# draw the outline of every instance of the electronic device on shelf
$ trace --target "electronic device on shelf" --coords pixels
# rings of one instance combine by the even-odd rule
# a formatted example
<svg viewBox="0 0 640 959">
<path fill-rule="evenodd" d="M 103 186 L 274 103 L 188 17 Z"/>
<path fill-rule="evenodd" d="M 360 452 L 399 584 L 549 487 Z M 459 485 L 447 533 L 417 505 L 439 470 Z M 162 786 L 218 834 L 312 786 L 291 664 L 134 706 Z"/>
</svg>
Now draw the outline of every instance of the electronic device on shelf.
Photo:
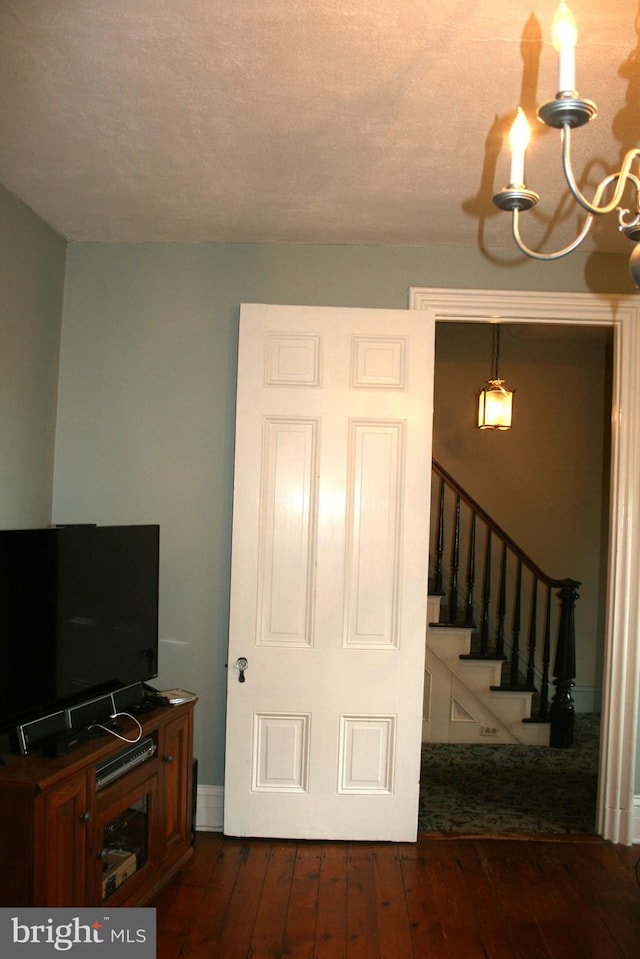
<svg viewBox="0 0 640 959">
<path fill-rule="evenodd" d="M 123 749 L 108 759 L 103 761 L 96 766 L 96 790 L 100 790 L 154 755 L 156 747 L 152 737 L 143 737 L 139 742 Z"/>
<path fill-rule="evenodd" d="M 72 525 L 30 530 L 0 530 L 0 736 L 9 737 L 13 748 L 18 748 L 18 726 L 25 726 L 29 745 L 69 728 L 68 711 L 77 705 L 105 698 L 121 689 L 156 678 L 158 671 L 158 615 L 159 527 L 155 525 L 119 526 Z"/>
<path fill-rule="evenodd" d="M 83 742 L 92 735 L 105 735 L 107 727 L 113 729 L 118 716 L 128 714 L 134 720 L 136 715 L 154 707 L 141 683 L 134 683 L 117 689 L 110 693 L 80 701 L 69 708 L 45 714 L 15 727 L 15 739 L 18 751 L 23 754 L 28 754 L 41 747 L 48 755 L 62 755 Z M 71 735 L 75 733 L 85 733 L 84 737 Z"/>
</svg>

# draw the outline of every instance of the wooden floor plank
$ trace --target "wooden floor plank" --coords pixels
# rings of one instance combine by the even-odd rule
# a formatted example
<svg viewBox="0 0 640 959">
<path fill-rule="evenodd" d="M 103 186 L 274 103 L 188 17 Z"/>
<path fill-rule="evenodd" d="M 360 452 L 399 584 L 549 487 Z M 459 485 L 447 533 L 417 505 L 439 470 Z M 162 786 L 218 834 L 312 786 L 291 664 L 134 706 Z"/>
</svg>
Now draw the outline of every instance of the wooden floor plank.
<svg viewBox="0 0 640 959">
<path fill-rule="evenodd" d="M 193 865 L 183 871 L 162 892 L 155 903 L 156 909 L 170 917 L 164 927 L 165 935 L 170 934 L 184 938 L 192 928 L 194 910 L 199 903 L 203 903 L 206 896 L 210 894 L 214 873 L 222 846 L 222 835 L 214 833 L 205 834 L 200 845 L 200 855 L 194 858 Z"/>
<path fill-rule="evenodd" d="M 221 957 L 248 956 L 259 904 L 263 894 L 264 884 L 272 847 L 270 841 L 260 840 L 244 844 L 242 861 L 238 871 L 232 897 L 229 901 L 218 941 L 218 952 L 212 953 Z"/>
<path fill-rule="evenodd" d="M 495 900 L 500 903 L 500 911 L 504 921 L 504 928 L 515 959 L 551 959 L 551 955 L 522 888 L 518 883 L 517 866 L 523 851 L 519 844 L 499 840 L 478 843 L 478 849 L 485 873 L 493 887 Z"/>
<path fill-rule="evenodd" d="M 620 952 L 613 952 L 613 946 L 609 945 L 612 956 L 620 955 L 630 959 L 640 956 L 640 890 L 635 873 L 635 864 L 640 854 L 637 848 L 633 849 L 606 844 L 600 849 L 585 850 L 579 857 L 574 849 L 567 850 L 563 863 L 569 886 L 572 891 L 576 914 L 587 916 L 592 924 L 597 920 L 607 932 L 601 936 L 603 942 L 612 941 Z"/>
<path fill-rule="evenodd" d="M 220 854 L 224 852 L 225 838 L 222 833 L 214 832 L 201 832 L 198 838 L 198 854 L 189 865 L 181 874 L 181 885 L 187 887 L 202 887 L 206 888 L 210 886 L 212 874 L 217 867 Z"/>
<path fill-rule="evenodd" d="M 445 844 L 440 844 L 431 851 L 431 868 L 434 873 L 434 889 L 440 913 L 443 917 L 444 933 L 452 956 L 463 956 L 467 959 L 484 959 L 484 949 L 477 930 L 477 916 L 480 903 L 475 897 L 472 890 L 467 887 L 465 875 L 453 848 Z"/>
<path fill-rule="evenodd" d="M 197 840 L 196 853 L 192 861 L 159 896 L 155 903 L 158 929 L 157 942 L 157 959 L 175 959 L 179 956 L 191 954 L 190 943 L 197 921 L 201 922 L 208 935 L 213 935 L 216 926 L 215 915 L 222 921 L 227 902 L 231 895 L 239 862 L 233 854 L 233 850 L 221 834 L 209 833 L 200 833 Z"/>
<path fill-rule="evenodd" d="M 287 916 L 291 894 L 291 886 L 296 858 L 297 844 L 293 842 L 282 842 L 274 841 L 266 871 L 262 893 L 258 907 L 251 940 L 252 955 L 263 957 L 272 957 L 276 959 L 282 955 L 282 950 Z"/>
<path fill-rule="evenodd" d="M 219 943 L 222 932 L 228 920 L 229 911 L 237 901 L 236 884 L 241 867 L 248 854 L 249 847 L 244 840 L 227 838 L 220 850 L 212 877 L 211 887 L 208 894 L 204 899 L 199 912 L 194 911 L 191 931 L 185 939 L 181 955 L 190 959 L 209 959 L 220 954 Z M 158 941 L 162 941 L 162 934 L 167 917 L 163 915 Z M 196 852 L 197 857 L 200 847 L 197 843 Z M 159 950 L 158 959 L 164 959 Z"/>
<path fill-rule="evenodd" d="M 390 844 L 380 845 L 373 855 L 373 866 L 376 903 L 376 912 L 379 918 L 378 925 L 378 934 L 380 954 L 384 959 L 412 959 L 414 952 L 408 918 L 408 909 L 405 893 L 401 862 L 401 856 L 404 845 Z"/>
<path fill-rule="evenodd" d="M 527 901 L 550 955 L 555 959 L 564 959 L 568 956 L 593 957 L 608 955 L 612 959 L 621 959 L 621 955 L 597 916 L 592 912 L 585 914 L 577 907 L 569 878 L 563 866 L 566 847 L 556 844 L 538 845 L 524 856 L 520 855 L 513 865 L 513 879 Z"/>
<path fill-rule="evenodd" d="M 485 959 L 487 952 L 487 942 L 490 938 L 483 924 L 489 909 L 501 906 L 496 897 L 486 895 L 490 890 L 485 886 L 485 898 L 480 897 L 474 878 L 466 870 L 457 848 L 447 843 L 433 844 L 428 851 L 428 867 L 432 874 L 435 900 L 442 919 L 444 935 L 450 954 L 454 957 L 463 956 L 467 959 Z M 493 920 L 494 926 L 497 918 L 494 913 Z"/>
<path fill-rule="evenodd" d="M 314 951 L 316 932 L 318 892 L 319 886 L 322 850 L 322 843 L 308 842 L 298 846 L 291 884 L 291 890 L 284 934 L 282 954 L 283 959 L 314 959 Z"/>
<path fill-rule="evenodd" d="M 442 959 L 451 955 L 444 931 L 444 926 L 439 911 L 437 898 L 434 887 L 434 878 L 428 864 L 428 846 L 424 841 L 420 841 L 414 846 L 404 847 L 401 858 L 402 870 L 409 924 L 413 943 L 413 955 L 418 959 L 425 957 L 432 959 Z"/>
<path fill-rule="evenodd" d="M 466 891 L 465 895 L 469 910 L 473 912 L 478 943 L 483 951 L 481 955 L 497 959 L 514 959 L 514 952 L 510 943 L 506 921 L 503 915 L 500 901 L 492 884 L 486 876 L 476 843 L 471 842 L 455 843 L 453 853 L 463 876 Z"/>
<path fill-rule="evenodd" d="M 346 959 L 347 953 L 347 844 L 339 842 L 327 842 L 323 844 L 320 867 L 316 924 L 315 959 Z"/>
<path fill-rule="evenodd" d="M 347 858 L 347 959 L 380 959 L 378 918 L 376 908 L 376 896 L 371 844 L 355 842 L 349 844 Z"/>
<path fill-rule="evenodd" d="M 634 873 L 640 850 L 599 841 L 513 840 L 469 837 L 465 839 L 422 837 L 414 844 L 242 840 L 204 834 L 197 836 L 194 859 L 157 898 L 158 959 L 637 959 L 640 955 L 640 889 Z"/>
</svg>

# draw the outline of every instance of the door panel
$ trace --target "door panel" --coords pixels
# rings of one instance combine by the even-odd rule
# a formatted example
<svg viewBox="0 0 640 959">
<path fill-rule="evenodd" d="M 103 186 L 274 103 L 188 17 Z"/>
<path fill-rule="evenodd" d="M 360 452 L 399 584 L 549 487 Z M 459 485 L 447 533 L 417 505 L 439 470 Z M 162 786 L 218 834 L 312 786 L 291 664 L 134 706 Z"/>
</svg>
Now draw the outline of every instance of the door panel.
<svg viewBox="0 0 640 959">
<path fill-rule="evenodd" d="M 227 834 L 300 838 L 410 840 L 416 836 L 420 766 L 422 692 L 427 596 L 428 521 L 433 379 L 433 324 L 412 312 L 248 305 L 242 307 L 240 329 L 228 683 L 224 829 Z"/>
<path fill-rule="evenodd" d="M 314 529 L 316 520 L 314 497 L 315 477 L 317 473 L 318 423 L 313 421 L 273 419 L 265 418 L 263 434 L 263 471 L 262 514 L 260 518 L 260 558 L 257 607 L 260 615 L 256 642 L 261 645 L 286 645 L 311 646 L 312 598 L 311 588 L 314 572 Z"/>
</svg>

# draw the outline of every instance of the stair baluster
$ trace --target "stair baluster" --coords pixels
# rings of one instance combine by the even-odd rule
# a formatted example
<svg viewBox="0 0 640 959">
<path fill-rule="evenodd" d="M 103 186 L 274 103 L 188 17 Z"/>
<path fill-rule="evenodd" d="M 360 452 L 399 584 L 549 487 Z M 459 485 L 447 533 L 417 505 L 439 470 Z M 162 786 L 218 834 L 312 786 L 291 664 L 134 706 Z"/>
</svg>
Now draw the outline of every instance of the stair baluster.
<svg viewBox="0 0 640 959">
<path fill-rule="evenodd" d="M 484 568 L 480 633 L 480 657 L 487 657 L 489 649 L 489 613 L 491 594 L 491 559 L 492 531 L 488 527 L 486 539 Z"/>
<path fill-rule="evenodd" d="M 469 537 L 469 548 L 465 604 L 465 610 L 464 625 L 470 627 L 474 625 L 474 597 L 475 575 L 475 552 L 476 530 L 476 513 L 472 511 L 471 527 Z"/>
<path fill-rule="evenodd" d="M 433 472 L 439 479 L 439 491 L 434 493 L 434 512 L 437 508 L 435 559 L 435 570 L 432 581 L 436 594 L 447 595 L 446 609 L 443 613 L 448 625 L 474 626 L 474 594 L 476 578 L 476 551 L 479 521 L 485 538 L 478 634 L 471 652 L 463 658 L 506 659 L 505 651 L 509 650 L 508 687 L 531 691 L 539 686 L 538 712 L 533 721 L 551 722 L 551 744 L 563 749 L 573 744 L 574 708 L 572 694 L 575 676 L 575 637 L 574 610 L 580 584 L 573 579 L 559 580 L 546 575 L 457 482 L 434 459 Z M 468 553 L 464 610 L 459 617 L 459 568 L 463 537 L 467 545 Z M 453 540 L 451 550 L 451 565 L 446 579 L 443 566 L 446 532 L 453 511 Z M 530 609 L 529 616 L 526 661 L 520 654 L 520 638 L 523 603 Z M 553 670 L 555 693 L 550 706 L 550 669 L 552 650 L 552 635 L 557 623 L 557 643 Z M 538 652 L 538 619 L 544 619 L 542 651 Z M 492 572 L 494 553 L 500 550 L 500 563 L 497 578 Z M 552 592 L 559 588 L 559 614 L 552 602 Z M 506 633 L 507 611 L 510 611 L 512 635 Z M 538 587 L 539 583 L 547 587 L 544 594 Z M 494 608 L 493 592 L 498 589 Z M 449 501 L 449 490 L 455 498 Z"/>
<path fill-rule="evenodd" d="M 461 498 L 459 494 L 456 499 L 452 553 L 449 589 L 449 603 L 448 620 L 449 624 L 455 624 L 457 620 L 458 598 L 458 579 L 460 547 L 460 526 Z"/>
<path fill-rule="evenodd" d="M 537 635 L 537 608 L 538 580 L 535 576 L 533 579 L 531 605 L 529 628 L 528 651 L 528 656 L 526 678 L 526 684 L 531 688 L 535 688 L 535 659 Z"/>
<path fill-rule="evenodd" d="M 521 616 L 522 578 L 522 560 L 519 558 L 517 568 L 512 628 L 512 638 L 510 664 L 509 679 L 509 684 L 511 688 L 515 689 L 519 688 L 520 644 Z"/>
<path fill-rule="evenodd" d="M 433 581 L 433 590 L 435 595 L 442 595 L 444 591 L 443 582 L 444 528 L 445 480 L 441 477 L 438 511 L 436 556 L 435 571 Z"/>
<path fill-rule="evenodd" d="M 505 631 L 506 603 L 506 582 L 507 560 L 507 549 L 506 542 L 503 542 L 500 578 L 500 582 L 498 606 L 498 620 L 496 642 L 496 656 L 500 658 L 504 657 Z"/>
</svg>

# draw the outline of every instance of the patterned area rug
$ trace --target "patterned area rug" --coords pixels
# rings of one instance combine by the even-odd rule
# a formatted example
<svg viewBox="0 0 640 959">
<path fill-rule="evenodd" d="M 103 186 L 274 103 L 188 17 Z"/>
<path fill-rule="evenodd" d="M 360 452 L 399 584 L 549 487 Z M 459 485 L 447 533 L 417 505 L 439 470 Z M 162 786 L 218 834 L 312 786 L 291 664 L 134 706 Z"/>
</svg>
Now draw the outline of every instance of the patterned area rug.
<svg viewBox="0 0 640 959">
<path fill-rule="evenodd" d="M 498 744 L 458 745 L 428 743 L 423 745 L 419 824 L 420 833 L 483 834 L 591 834 L 595 831 L 600 725 L 600 715 L 575 714 L 575 745 L 570 749 Z"/>
</svg>

